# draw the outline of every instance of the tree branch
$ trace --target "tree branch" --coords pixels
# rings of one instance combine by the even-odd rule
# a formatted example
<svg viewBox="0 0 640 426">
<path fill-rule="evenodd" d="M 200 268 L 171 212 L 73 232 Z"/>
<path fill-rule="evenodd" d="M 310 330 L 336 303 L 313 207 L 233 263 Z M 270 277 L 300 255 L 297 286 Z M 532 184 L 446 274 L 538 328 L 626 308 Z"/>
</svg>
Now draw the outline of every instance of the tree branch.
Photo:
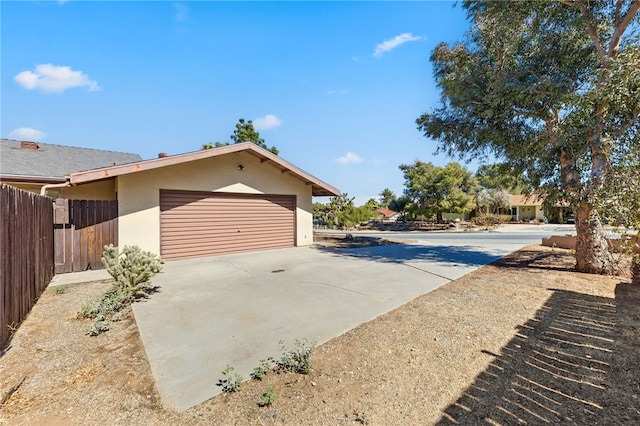
<svg viewBox="0 0 640 426">
<path fill-rule="evenodd" d="M 599 55 L 604 58 L 608 56 L 607 53 L 602 44 L 599 36 L 596 29 L 593 25 L 593 16 L 587 9 L 585 5 L 582 1 L 576 0 L 557 0 L 561 3 L 569 7 L 577 7 L 585 20 L 587 33 L 593 41 L 596 49 Z"/>
<path fill-rule="evenodd" d="M 616 9 L 616 26 L 614 32 L 610 41 L 607 53 L 609 57 L 613 57 L 617 54 L 622 36 L 640 8 L 640 1 L 636 0 L 633 0 L 629 8 L 620 21 L 618 21 L 619 15 L 618 5 L 621 7 L 622 0 L 619 0 Z"/>
</svg>

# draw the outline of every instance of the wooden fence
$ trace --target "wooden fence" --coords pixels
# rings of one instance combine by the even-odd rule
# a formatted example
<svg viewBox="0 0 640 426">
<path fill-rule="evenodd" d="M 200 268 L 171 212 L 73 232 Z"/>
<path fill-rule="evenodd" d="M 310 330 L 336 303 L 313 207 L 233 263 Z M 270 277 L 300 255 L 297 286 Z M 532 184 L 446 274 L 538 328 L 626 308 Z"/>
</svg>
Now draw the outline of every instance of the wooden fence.
<svg viewBox="0 0 640 426">
<path fill-rule="evenodd" d="M 0 252 L 2 259 L 0 275 L 0 348 L 4 345 L 11 335 L 12 330 L 28 313 L 41 293 L 51 280 L 54 274 L 53 208 L 51 199 L 12 187 L 2 185 L 0 189 Z"/>
<path fill-rule="evenodd" d="M 56 199 L 55 204 L 54 224 L 55 246 L 55 273 L 64 273 L 103 269 L 101 259 L 104 246 L 110 244 L 117 245 L 118 223 L 117 218 L 118 214 L 117 201 L 87 200 L 78 200 Z"/>
</svg>

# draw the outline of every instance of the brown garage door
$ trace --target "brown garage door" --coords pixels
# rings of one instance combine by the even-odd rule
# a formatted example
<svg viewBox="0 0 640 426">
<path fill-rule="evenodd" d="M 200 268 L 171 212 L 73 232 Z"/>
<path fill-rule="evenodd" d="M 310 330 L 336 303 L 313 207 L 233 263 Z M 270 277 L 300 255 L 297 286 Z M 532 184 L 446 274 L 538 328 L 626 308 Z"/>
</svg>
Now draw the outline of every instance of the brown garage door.
<svg viewBox="0 0 640 426">
<path fill-rule="evenodd" d="M 239 194 L 165 190 L 160 190 L 160 221 L 161 255 L 164 259 L 171 260 L 264 249 L 290 247 L 295 246 L 295 196 L 285 195 Z"/>
</svg>

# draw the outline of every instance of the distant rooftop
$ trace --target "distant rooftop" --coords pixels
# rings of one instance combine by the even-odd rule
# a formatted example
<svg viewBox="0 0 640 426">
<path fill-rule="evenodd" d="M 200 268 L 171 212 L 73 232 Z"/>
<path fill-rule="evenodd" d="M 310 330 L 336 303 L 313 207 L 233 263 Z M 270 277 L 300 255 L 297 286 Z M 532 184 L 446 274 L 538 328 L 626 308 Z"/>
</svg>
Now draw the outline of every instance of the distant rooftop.
<svg viewBox="0 0 640 426">
<path fill-rule="evenodd" d="M 36 142 L 1 139 L 0 152 L 0 175 L 5 179 L 9 176 L 37 178 L 63 178 L 73 172 L 77 172 L 140 161 L 143 159 L 138 154 L 118 152 L 104 150 L 57 145 Z"/>
</svg>

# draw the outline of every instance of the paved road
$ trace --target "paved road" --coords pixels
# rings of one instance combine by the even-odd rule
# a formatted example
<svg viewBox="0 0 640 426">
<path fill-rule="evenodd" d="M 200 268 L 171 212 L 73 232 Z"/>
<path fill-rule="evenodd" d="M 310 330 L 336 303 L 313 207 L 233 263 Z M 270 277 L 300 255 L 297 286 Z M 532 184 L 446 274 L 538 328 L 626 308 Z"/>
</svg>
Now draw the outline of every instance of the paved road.
<svg viewBox="0 0 640 426">
<path fill-rule="evenodd" d="M 360 236 L 367 237 L 396 238 L 417 241 L 418 244 L 424 244 L 428 245 L 435 244 L 439 245 L 444 244 L 457 246 L 461 245 L 512 244 L 520 247 L 524 245 L 541 243 L 542 238 L 547 238 L 553 235 L 575 235 L 575 225 L 561 225 L 549 224 L 547 225 L 506 225 L 491 231 L 423 231 L 401 232 L 349 232 Z M 346 232 L 326 230 L 319 233 L 338 235 L 344 235 Z"/>
</svg>

